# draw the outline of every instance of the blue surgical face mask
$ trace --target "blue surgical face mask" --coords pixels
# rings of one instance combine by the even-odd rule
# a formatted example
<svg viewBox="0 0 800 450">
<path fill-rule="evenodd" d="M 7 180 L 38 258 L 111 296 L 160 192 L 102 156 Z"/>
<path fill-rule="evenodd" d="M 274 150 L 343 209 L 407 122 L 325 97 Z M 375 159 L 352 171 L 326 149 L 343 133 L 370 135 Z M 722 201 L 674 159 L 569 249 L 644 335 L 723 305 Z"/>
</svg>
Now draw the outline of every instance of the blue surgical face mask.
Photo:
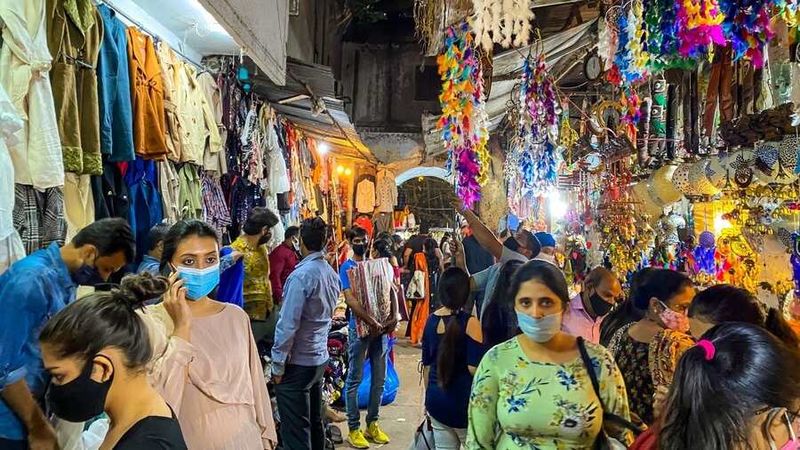
<svg viewBox="0 0 800 450">
<path fill-rule="evenodd" d="M 545 343 L 549 341 L 561 330 L 563 313 L 558 313 L 545 316 L 541 318 L 535 318 L 522 312 L 516 311 L 518 325 L 521 331 L 529 338 L 535 342 L 540 343 Z"/>
<path fill-rule="evenodd" d="M 186 289 L 186 297 L 190 300 L 197 300 L 203 298 L 213 291 L 220 281 L 220 276 L 219 263 L 204 269 L 197 269 L 178 266 L 177 270 L 181 279 L 184 280 L 184 286 Z"/>
</svg>

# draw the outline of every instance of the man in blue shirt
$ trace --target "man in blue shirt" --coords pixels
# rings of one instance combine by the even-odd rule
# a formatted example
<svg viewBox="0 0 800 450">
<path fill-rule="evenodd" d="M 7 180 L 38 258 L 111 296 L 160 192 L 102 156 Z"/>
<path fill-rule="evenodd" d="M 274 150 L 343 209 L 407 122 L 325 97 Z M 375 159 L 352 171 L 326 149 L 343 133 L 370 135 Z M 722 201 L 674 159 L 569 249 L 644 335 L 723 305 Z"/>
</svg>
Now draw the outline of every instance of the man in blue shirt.
<svg viewBox="0 0 800 450">
<path fill-rule="evenodd" d="M 303 258 L 286 281 L 282 306 L 279 313 L 272 352 L 272 372 L 281 419 L 280 431 L 284 449 L 299 449 L 324 450 L 325 436 L 323 420 L 324 403 L 322 396 L 322 380 L 329 358 L 327 343 L 334 309 L 340 294 L 339 281 L 335 272 L 325 260 L 322 251 L 327 243 L 328 227 L 321 218 L 305 220 L 300 229 L 300 245 Z"/>
<path fill-rule="evenodd" d="M 57 448 L 55 434 L 40 407 L 49 380 L 43 367 L 38 342 L 38 333 L 47 321 L 74 299 L 77 285 L 93 285 L 106 280 L 114 273 L 134 259 L 135 243 L 130 226 L 124 219 L 104 219 L 93 223 L 80 231 L 71 242 L 63 247 L 53 244 L 18 261 L 0 276 L 0 379 L 0 449 Z"/>
<path fill-rule="evenodd" d="M 353 251 L 353 258 L 346 261 L 340 268 L 340 280 L 350 315 L 349 320 L 348 357 L 349 365 L 345 388 L 346 396 L 345 401 L 349 428 L 348 441 L 352 447 L 362 449 L 369 448 L 368 437 L 377 444 L 389 444 L 390 438 L 378 425 L 380 403 L 383 395 L 388 351 L 388 333 L 393 332 L 397 324 L 396 315 L 396 305 L 391 306 L 393 311 L 391 322 L 384 324 L 380 323 L 369 313 L 364 308 L 351 289 L 348 271 L 364 260 L 369 244 L 366 230 L 355 227 L 348 232 L 347 238 Z M 372 375 L 368 410 L 366 419 L 367 425 L 366 433 L 361 430 L 360 413 L 358 403 L 358 388 L 362 380 L 365 358 L 369 358 Z M 356 331 L 356 317 L 367 323 L 372 330 L 371 335 L 360 339 Z"/>
<path fill-rule="evenodd" d="M 153 275 L 160 275 L 160 266 L 164 240 L 167 234 L 170 229 L 170 225 L 163 223 L 159 223 L 151 228 L 148 235 L 148 253 L 144 255 L 142 261 L 137 269 L 137 273 L 149 273 Z"/>
</svg>

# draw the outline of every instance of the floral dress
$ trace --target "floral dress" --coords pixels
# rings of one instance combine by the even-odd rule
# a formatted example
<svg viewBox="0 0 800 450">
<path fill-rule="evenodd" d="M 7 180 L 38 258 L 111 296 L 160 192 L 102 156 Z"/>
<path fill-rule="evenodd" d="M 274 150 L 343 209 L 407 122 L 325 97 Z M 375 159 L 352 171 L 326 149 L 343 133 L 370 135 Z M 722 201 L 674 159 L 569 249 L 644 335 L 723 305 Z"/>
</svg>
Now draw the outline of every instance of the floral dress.
<svg viewBox="0 0 800 450">
<path fill-rule="evenodd" d="M 679 360 L 685 351 L 694 345 L 693 339 L 686 334 L 666 329 L 661 331 L 648 343 L 641 343 L 631 338 L 628 332 L 633 324 L 619 329 L 609 344 L 609 350 L 614 357 L 620 370 L 623 374 L 632 413 L 644 424 L 651 425 L 655 422 L 654 405 L 655 393 L 658 386 L 670 387 Z"/>
<path fill-rule="evenodd" d="M 588 373 L 580 356 L 568 363 L 556 364 L 531 361 L 523 351 L 517 337 L 493 347 L 482 360 L 475 375 L 470 399 L 467 449 L 542 450 L 591 449 L 602 429 L 603 413 L 600 400 L 595 393 Z M 626 419 L 630 418 L 624 382 L 621 374 L 609 352 L 602 347 L 587 342 L 586 347 L 599 379 L 602 402 L 609 412 Z M 614 436 L 627 444 L 632 441 L 632 435 Z"/>
</svg>

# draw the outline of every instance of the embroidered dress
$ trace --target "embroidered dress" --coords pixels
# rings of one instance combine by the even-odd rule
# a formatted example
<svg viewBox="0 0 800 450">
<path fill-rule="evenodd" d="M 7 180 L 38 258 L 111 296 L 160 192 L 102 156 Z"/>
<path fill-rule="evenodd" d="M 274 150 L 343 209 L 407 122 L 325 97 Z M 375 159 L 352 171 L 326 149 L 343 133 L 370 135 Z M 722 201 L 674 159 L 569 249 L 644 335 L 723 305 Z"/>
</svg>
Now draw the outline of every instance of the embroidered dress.
<svg viewBox="0 0 800 450">
<path fill-rule="evenodd" d="M 470 400 L 467 449 L 543 449 L 591 449 L 602 428 L 602 415 L 601 404 L 592 386 L 590 377 L 580 357 L 563 364 L 556 364 L 531 361 L 522 350 L 518 340 L 523 337 L 517 337 L 493 347 L 482 359 L 474 378 Z M 608 408 L 608 412 L 629 419 L 629 410 L 622 376 L 609 352 L 602 347 L 587 342 L 586 347 L 599 379 L 602 402 Z M 626 444 L 632 442 L 632 435 L 613 436 Z"/>
</svg>

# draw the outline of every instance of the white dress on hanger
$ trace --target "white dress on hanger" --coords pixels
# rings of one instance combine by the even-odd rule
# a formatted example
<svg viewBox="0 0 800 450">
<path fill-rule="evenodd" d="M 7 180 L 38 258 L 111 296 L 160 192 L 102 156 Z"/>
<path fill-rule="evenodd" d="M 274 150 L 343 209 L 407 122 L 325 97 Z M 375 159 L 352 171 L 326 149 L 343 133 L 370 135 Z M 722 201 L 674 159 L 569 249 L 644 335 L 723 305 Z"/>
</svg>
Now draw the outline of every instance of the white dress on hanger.
<svg viewBox="0 0 800 450">
<path fill-rule="evenodd" d="M 11 264 L 25 256 L 25 251 L 21 239 L 13 225 L 13 211 L 15 199 L 14 176 L 14 169 L 8 147 L 16 142 L 15 133 L 23 127 L 23 121 L 16 111 L 4 88 L 0 84 L 0 273 L 4 272 Z"/>
<path fill-rule="evenodd" d="M 39 190 L 64 186 L 64 169 L 61 144 L 58 129 L 53 96 L 49 75 L 52 59 L 48 46 L 45 17 L 45 0 L 3 0 L 0 4 L 0 17 L 3 45 L 0 49 L 0 81 L 17 112 L 23 119 L 21 128 L 15 134 L 18 140 L 10 148 L 14 169 L 15 183 L 32 186 Z"/>
</svg>

